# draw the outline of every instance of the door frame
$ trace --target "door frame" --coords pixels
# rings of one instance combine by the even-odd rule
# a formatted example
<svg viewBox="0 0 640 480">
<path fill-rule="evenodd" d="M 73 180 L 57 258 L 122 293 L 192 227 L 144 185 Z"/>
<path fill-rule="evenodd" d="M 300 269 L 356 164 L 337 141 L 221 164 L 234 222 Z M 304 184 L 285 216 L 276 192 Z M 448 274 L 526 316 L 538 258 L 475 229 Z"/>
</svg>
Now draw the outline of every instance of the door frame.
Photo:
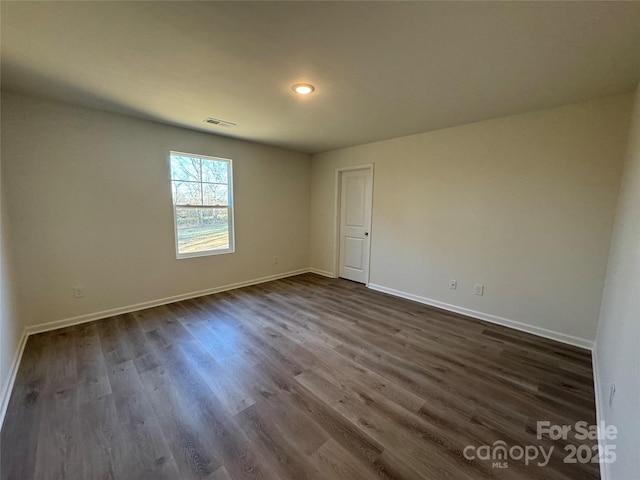
<svg viewBox="0 0 640 480">
<path fill-rule="evenodd" d="M 369 170 L 371 181 L 370 195 L 371 209 L 371 215 L 369 219 L 369 248 L 368 257 L 365 261 L 368 263 L 366 285 L 368 288 L 370 280 L 371 248 L 372 231 L 373 227 L 372 223 L 373 213 L 374 170 L 374 163 L 373 163 L 336 168 L 335 178 L 334 217 L 334 278 L 339 278 L 340 268 L 340 229 L 341 193 L 342 173 L 355 170 Z"/>
</svg>

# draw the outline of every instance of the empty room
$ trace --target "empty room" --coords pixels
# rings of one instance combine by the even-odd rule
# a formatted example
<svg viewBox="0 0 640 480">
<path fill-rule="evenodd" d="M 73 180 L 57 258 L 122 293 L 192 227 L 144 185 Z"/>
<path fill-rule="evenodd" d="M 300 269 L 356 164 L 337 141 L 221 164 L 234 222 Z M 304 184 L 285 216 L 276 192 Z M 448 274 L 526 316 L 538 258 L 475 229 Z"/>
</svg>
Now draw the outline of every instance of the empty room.
<svg viewBox="0 0 640 480">
<path fill-rule="evenodd" d="M 244 480 L 315 480 L 640 479 L 640 2 L 168 1 L 9 1 L 1 0 L 0 480 Z"/>
</svg>

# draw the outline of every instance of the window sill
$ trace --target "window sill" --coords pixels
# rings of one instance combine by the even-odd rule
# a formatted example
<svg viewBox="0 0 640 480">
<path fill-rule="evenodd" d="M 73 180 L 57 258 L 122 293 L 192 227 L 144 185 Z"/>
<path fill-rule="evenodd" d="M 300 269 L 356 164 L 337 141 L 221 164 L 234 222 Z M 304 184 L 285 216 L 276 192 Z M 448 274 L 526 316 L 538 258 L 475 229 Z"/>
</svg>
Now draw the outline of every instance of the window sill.
<svg viewBox="0 0 640 480">
<path fill-rule="evenodd" d="M 231 254 L 235 252 L 235 249 L 226 249 L 222 250 L 210 250 L 198 252 L 186 253 L 176 255 L 176 259 L 182 259 L 199 257 L 208 256 L 220 255 L 225 254 Z"/>
</svg>

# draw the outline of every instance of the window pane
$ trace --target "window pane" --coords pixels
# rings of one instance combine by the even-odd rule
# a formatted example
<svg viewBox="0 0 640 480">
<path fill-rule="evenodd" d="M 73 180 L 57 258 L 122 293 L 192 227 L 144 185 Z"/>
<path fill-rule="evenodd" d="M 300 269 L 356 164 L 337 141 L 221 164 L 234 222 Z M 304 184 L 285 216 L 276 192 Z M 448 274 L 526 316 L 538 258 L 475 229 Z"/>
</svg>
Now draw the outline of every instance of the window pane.
<svg viewBox="0 0 640 480">
<path fill-rule="evenodd" d="M 204 205 L 228 205 L 228 186 L 220 184 L 208 184 L 204 183 L 206 184 L 202 184 L 203 191 Z"/>
<path fill-rule="evenodd" d="M 183 156 L 173 154 L 175 155 L 171 155 L 171 172 L 172 180 L 176 180 L 193 181 L 197 182 L 201 181 L 200 164 L 200 159 L 196 157 Z"/>
<path fill-rule="evenodd" d="M 202 205 L 202 200 L 200 188 L 202 184 L 198 183 L 172 181 L 174 204 L 181 205 Z"/>
<path fill-rule="evenodd" d="M 219 161 L 202 159 L 202 182 L 221 183 L 228 183 L 228 162 L 224 161 Z"/>
<path fill-rule="evenodd" d="M 178 244 L 178 253 L 182 254 L 229 248 L 229 233 L 228 212 L 227 208 L 178 208 L 176 210 L 176 217 Z"/>
</svg>

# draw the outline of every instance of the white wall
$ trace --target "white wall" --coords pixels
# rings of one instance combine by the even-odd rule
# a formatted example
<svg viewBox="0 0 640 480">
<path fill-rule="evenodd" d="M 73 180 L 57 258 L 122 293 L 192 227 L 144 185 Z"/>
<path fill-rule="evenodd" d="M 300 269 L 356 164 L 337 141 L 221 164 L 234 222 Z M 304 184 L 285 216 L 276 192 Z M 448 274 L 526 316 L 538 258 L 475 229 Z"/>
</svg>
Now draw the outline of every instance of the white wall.
<svg viewBox="0 0 640 480">
<path fill-rule="evenodd" d="M 2 423 L 9 396 L 11 369 L 17 356 L 24 327 L 16 312 L 16 298 L 15 279 L 11 252 L 10 231 L 5 198 L 5 175 L 0 174 L 0 273 L 0 424 Z M 5 166 L 1 165 L 0 172 Z"/>
<path fill-rule="evenodd" d="M 2 184 L 0 350 L 0 385 L 4 387 L 23 327 L 306 268 L 311 244 L 311 267 L 333 273 L 335 169 L 340 166 L 375 163 L 371 283 L 588 340 L 594 339 L 606 269 L 607 274 L 597 339 L 597 366 L 601 399 L 607 399 L 611 383 L 617 384 L 616 401 L 599 412 L 606 421 L 619 426 L 618 461 L 610 467 L 612 480 L 639 477 L 640 395 L 638 378 L 640 325 L 640 93 L 635 96 L 635 113 L 607 271 L 607 261 L 633 98 L 629 95 L 473 124 L 315 155 L 310 165 L 307 155 L 9 93 L 2 93 Z M 236 254 L 175 260 L 167 156 L 170 149 L 234 158 L 237 250 Z M 72 298 L 71 285 L 84 284 L 88 296 L 78 300 Z M 475 282 L 485 283 L 485 297 L 471 294 Z M 459 280 L 456 292 L 447 289 L 450 277 Z M 271 264 L 273 255 L 281 257 L 278 265 Z"/>
<path fill-rule="evenodd" d="M 26 325 L 34 325 L 283 273 L 308 267 L 310 159 L 308 155 L 93 110 L 45 101 L 12 93 L 2 93 L 2 152 L 7 204 L 12 228 L 20 311 Z M 175 260 L 172 202 L 169 185 L 168 156 L 170 149 L 233 159 L 235 192 L 236 252 L 231 254 Z M 72 293 L 74 284 L 86 287 L 86 298 L 74 299 Z M 274 266 L 272 256 L 279 256 L 280 262 Z"/>
<path fill-rule="evenodd" d="M 595 355 L 600 419 L 617 427 L 619 431 L 618 438 L 607 443 L 616 445 L 617 461 L 608 466 L 611 475 L 602 477 L 612 480 L 640 479 L 640 179 L 640 85 L 636 91 L 634 111 L 621 189 L 617 208 L 606 280 L 596 341 Z M 613 402 L 609 404 L 610 390 L 613 383 L 617 387 Z"/>
<path fill-rule="evenodd" d="M 335 169 L 339 166 L 375 163 L 370 283 L 470 310 L 525 324 L 542 333 L 545 329 L 581 339 L 588 345 L 595 335 L 631 108 L 631 94 L 591 102 L 492 120 L 319 154 L 312 157 L 311 268 L 333 273 Z M 481 297 L 473 294 L 474 283 L 485 284 L 485 295 Z M 448 279 L 458 279 L 458 290 L 448 290 Z"/>
</svg>

